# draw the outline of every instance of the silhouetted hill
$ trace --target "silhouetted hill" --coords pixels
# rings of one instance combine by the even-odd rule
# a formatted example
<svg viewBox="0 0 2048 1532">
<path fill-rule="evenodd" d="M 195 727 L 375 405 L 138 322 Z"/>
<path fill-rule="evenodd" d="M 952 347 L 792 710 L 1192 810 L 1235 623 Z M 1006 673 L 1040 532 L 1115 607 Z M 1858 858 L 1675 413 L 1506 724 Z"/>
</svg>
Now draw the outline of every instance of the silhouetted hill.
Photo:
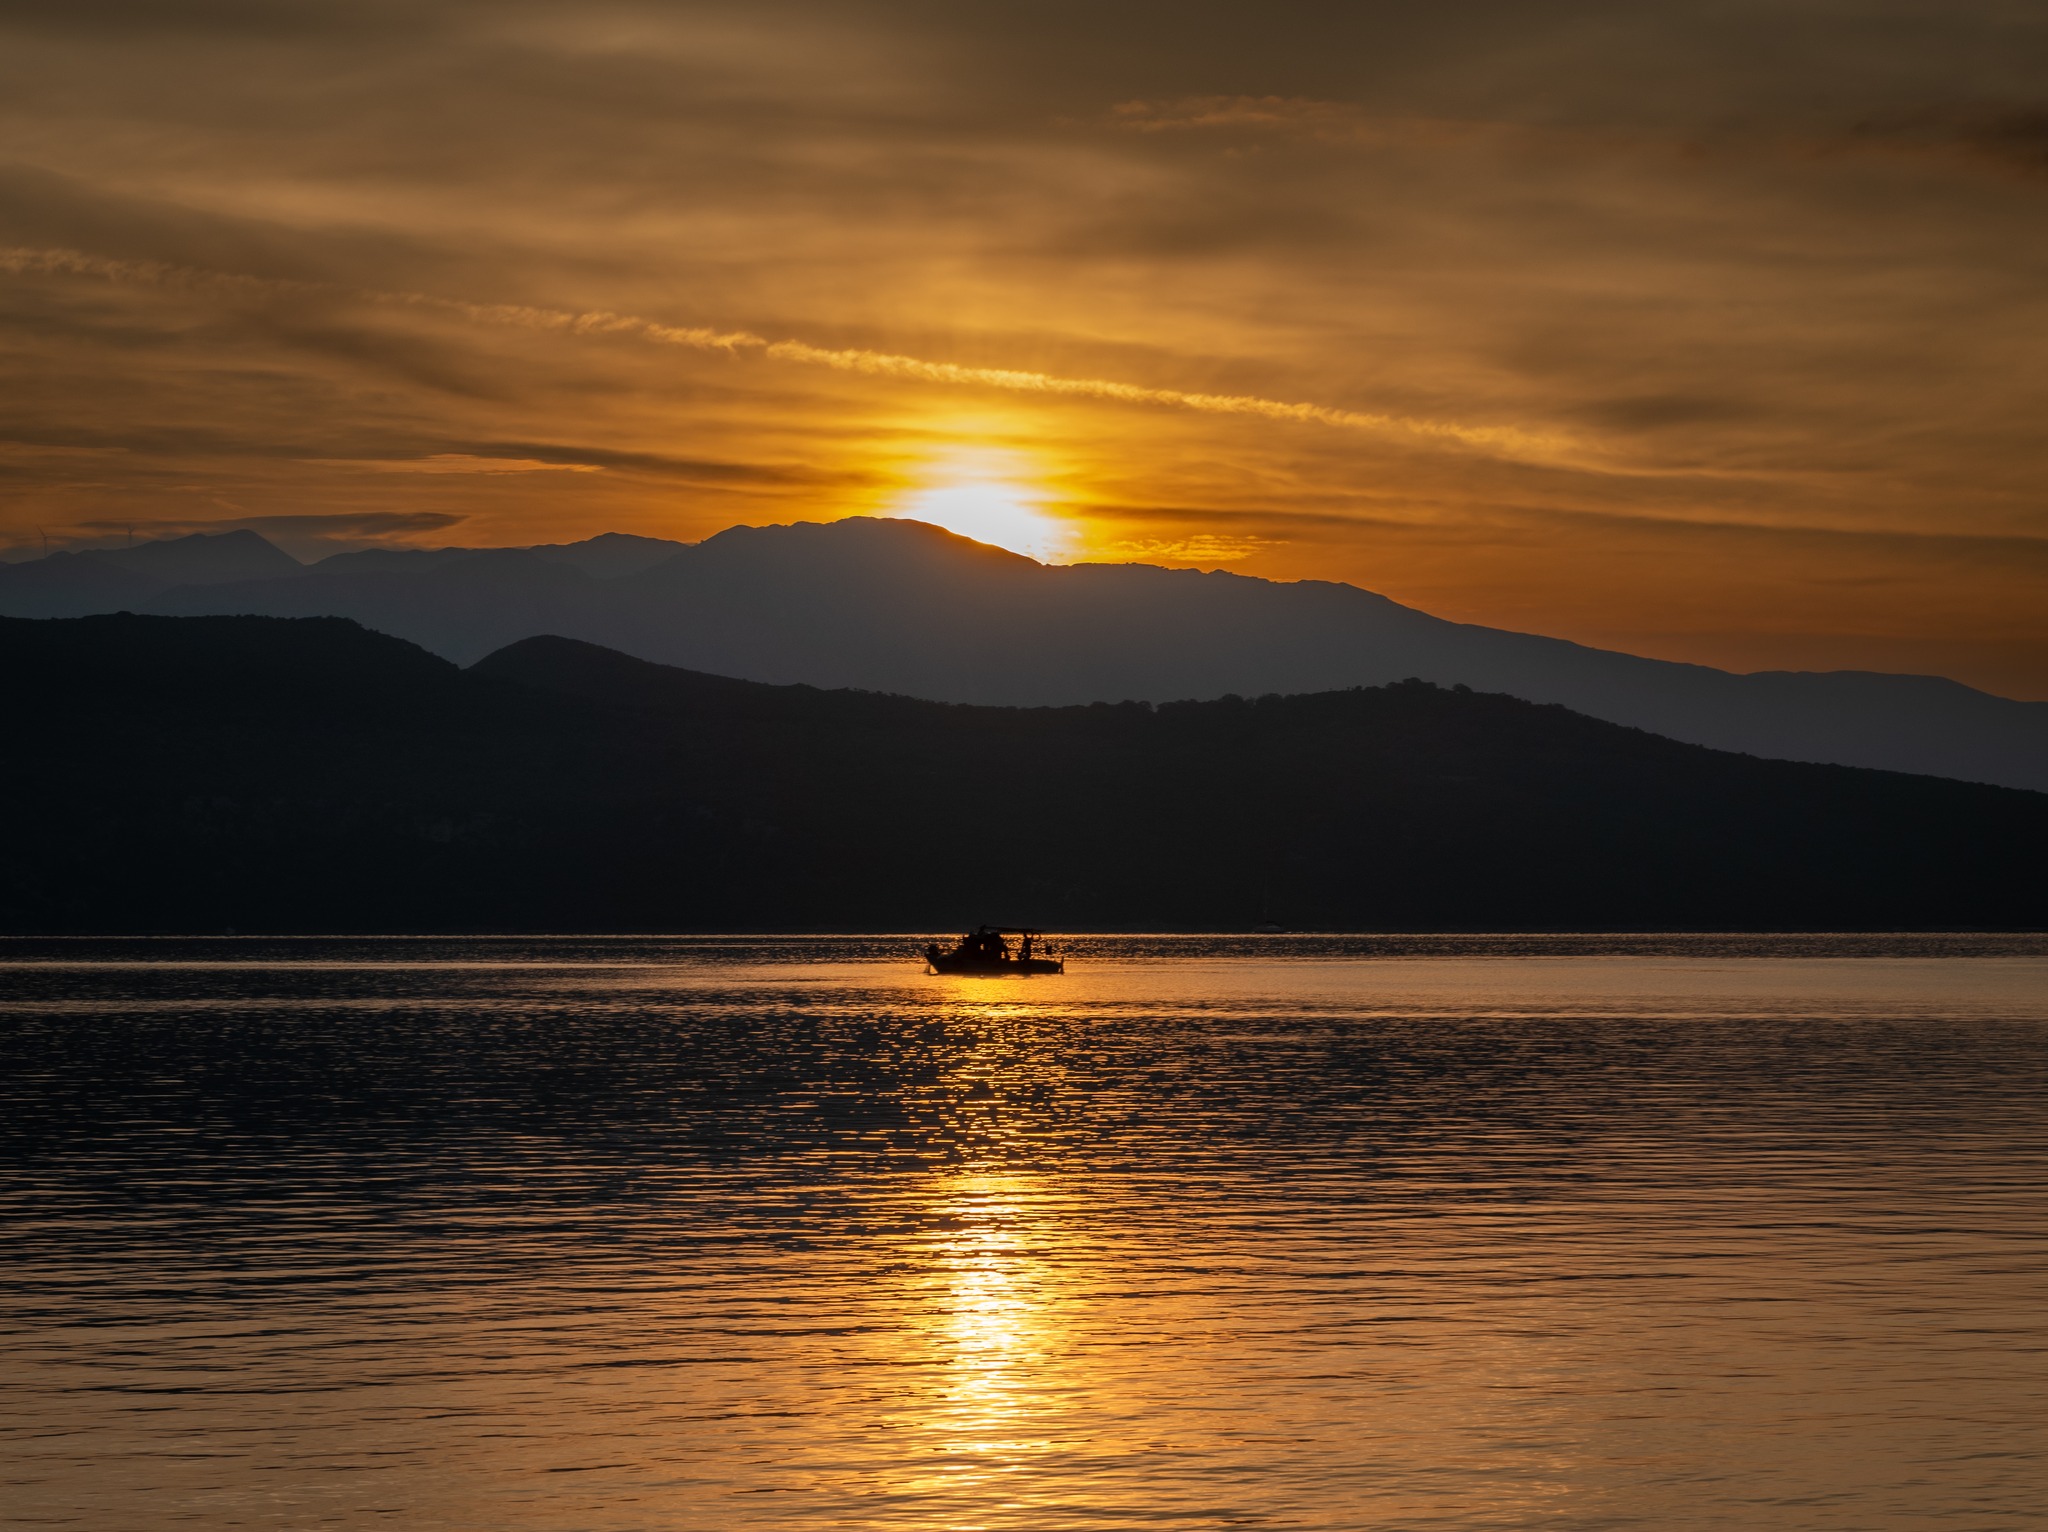
<svg viewBox="0 0 2048 1532">
<path fill-rule="evenodd" d="M 55 616 L 126 608 L 184 614 L 344 615 L 465 664 L 527 636 L 560 633 L 668 664 L 762 681 L 862 688 L 958 702 L 1031 705 L 1315 692 L 1417 677 L 1548 702 L 1685 741 L 1779 758 L 1847 763 L 2048 790 L 2048 704 L 1997 698 L 1940 678 L 1846 672 L 1737 674 L 1587 648 L 1565 641 L 1444 621 L 1352 586 L 1127 565 L 1047 566 L 913 522 L 856 518 L 832 523 L 732 529 L 692 546 L 608 536 L 554 548 L 360 553 L 332 557 L 291 577 L 154 587 L 103 569 L 90 589 L 74 580 L 57 596 L 36 584 L 49 560 L 0 570 L 0 613 Z"/>
<path fill-rule="evenodd" d="M 1730 756 L 1513 699 L 1418 684 L 1242 701 L 1010 710 L 749 682 L 661 667 L 570 640 L 537 637 L 466 670 L 344 620 L 120 617 L 0 622 L 0 658 L 18 684 L 0 779 L 17 819 L 0 879 L 0 923 L 13 930 L 631 930 L 948 927 L 991 917 L 1071 928 L 1241 928 L 1263 922 L 1336 929 L 2007 928 L 2048 924 L 2048 796 L 1932 779 Z"/>
</svg>

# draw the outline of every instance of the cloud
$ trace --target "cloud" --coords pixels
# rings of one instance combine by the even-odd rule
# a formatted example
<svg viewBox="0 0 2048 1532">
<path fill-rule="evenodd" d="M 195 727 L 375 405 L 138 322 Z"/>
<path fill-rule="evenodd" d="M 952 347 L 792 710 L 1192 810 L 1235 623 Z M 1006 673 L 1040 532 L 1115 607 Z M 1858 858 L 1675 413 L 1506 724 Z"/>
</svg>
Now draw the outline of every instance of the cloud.
<svg viewBox="0 0 2048 1532">
<path fill-rule="evenodd" d="M 1531 135 L 1531 128 L 1507 123 L 1377 114 L 1356 103 L 1289 97 L 1203 96 L 1167 101 L 1127 101 L 1113 107 L 1108 120 L 1118 128 L 1146 134 L 1225 130 L 1351 146 L 1456 144 Z"/>
<path fill-rule="evenodd" d="M 1389 434 L 1517 456 L 1560 457 L 1574 450 L 1566 438 L 1504 426 L 1480 426 L 1252 396 L 1189 391 L 1013 368 L 970 366 L 860 348 L 827 348 L 796 340 L 773 340 L 742 330 L 676 326 L 633 315 L 545 309 L 529 305 L 484 304 L 429 294 L 367 291 L 348 296 L 452 314 L 476 323 L 553 332 L 575 337 L 614 336 L 733 355 L 752 353 L 776 361 L 948 386 L 1077 397 Z M 0 249 L 0 272 L 88 276 L 109 281 L 234 294 L 327 291 L 327 284 L 277 280 L 108 258 L 77 250 Z M 333 459 L 311 459 L 327 466 L 356 466 L 394 472 L 502 472 L 581 466 L 538 462 L 511 466 L 500 460 L 445 454 L 416 462 L 347 464 Z"/>
<path fill-rule="evenodd" d="M 82 530 L 98 533 L 145 531 L 157 537 L 245 529 L 268 533 L 297 534 L 326 537 L 359 536 L 386 537 L 443 530 L 467 519 L 459 514 L 418 511 L 298 515 L 271 515 L 194 519 L 88 520 L 76 524 Z"/>
<path fill-rule="evenodd" d="M 999 448 L 1060 506 L 1164 508 L 1101 529 L 1190 562 L 1264 539 L 1232 567 L 1378 583 L 1469 618 L 1560 632 L 1885 634 L 1935 653 L 2048 653 L 2048 585 L 2029 556 L 1927 556 L 1927 537 L 2024 541 L 2048 532 L 2048 378 L 2039 365 L 2048 12 L 1997 0 L 1909 6 L 1596 0 L 1311 0 L 1272 8 L 1193 1 L 603 0 L 571 11 L 520 0 L 79 0 L 64 7 L 0 1 L 0 282 L 0 538 L 89 522 L 391 513 L 457 517 L 476 543 L 558 542 L 609 528 L 691 539 L 733 524 L 885 509 L 949 453 Z"/>
<path fill-rule="evenodd" d="M 1277 546 L 1285 540 L 1255 535 L 1238 537 L 1196 533 L 1177 538 L 1123 538 L 1101 541 L 1092 546 L 1090 561 L 1176 564 L 1208 567 L 1237 562 Z"/>
<path fill-rule="evenodd" d="M 499 474 L 549 472 L 594 473 L 604 471 L 596 464 L 546 461 L 532 458 L 484 456 L 465 453 L 438 453 L 426 457 L 401 459 L 348 459 L 322 458 L 305 460 L 319 466 L 366 472 L 396 474 Z"/>
<path fill-rule="evenodd" d="M 1965 141 L 1982 154 L 2035 174 L 2048 174 L 2048 107 L 2035 106 L 2030 108 L 1998 110 L 1982 114 L 1964 135 Z"/>
<path fill-rule="evenodd" d="M 1304 131 L 1319 136 L 1336 127 L 1349 137 L 1365 116 L 1355 104 L 1287 97 L 1205 96 L 1166 102 L 1136 100 L 1119 103 L 1111 109 L 1111 122 L 1134 131 L 1151 133 L 1211 128 L 1247 128 Z"/>
<path fill-rule="evenodd" d="M 27 461 L 76 460 L 89 460 L 117 456 L 128 449 L 117 446 L 92 446 L 34 442 L 0 441 L 0 463 L 10 459 Z"/>
<path fill-rule="evenodd" d="M 134 542 L 245 530 L 255 532 L 304 562 L 335 553 L 375 547 L 407 546 L 468 519 L 461 513 L 410 510 L 342 513 L 212 516 L 123 516 L 88 518 L 46 530 L 47 534 L 0 549 L 0 563 L 41 557 L 45 552 L 126 546 Z"/>
<path fill-rule="evenodd" d="M 1926 105 L 1880 114 L 1855 124 L 1845 140 L 1847 146 L 1861 151 L 1944 159 L 2033 177 L 2048 176 L 2048 104 L 1961 102 L 1935 106 Z"/>
</svg>

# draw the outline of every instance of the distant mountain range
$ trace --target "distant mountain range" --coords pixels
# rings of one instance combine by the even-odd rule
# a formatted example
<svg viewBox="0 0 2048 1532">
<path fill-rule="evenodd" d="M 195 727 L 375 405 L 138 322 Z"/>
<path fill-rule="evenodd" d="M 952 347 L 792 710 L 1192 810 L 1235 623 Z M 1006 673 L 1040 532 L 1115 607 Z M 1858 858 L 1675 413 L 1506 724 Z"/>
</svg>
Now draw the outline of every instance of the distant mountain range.
<svg viewBox="0 0 2048 1532">
<path fill-rule="evenodd" d="M 16 931 L 285 931 L 943 929 L 991 919 L 1069 929 L 1786 929 L 2014 928 L 2048 924 L 2048 796 L 1930 778 L 1721 754 L 1521 700 L 1415 683 L 1292 697 L 1030 709 L 966 706 L 703 676 L 558 637 L 522 640 L 465 671 L 414 646 L 337 619 L 120 617 L 0 622 L 0 657 L 10 678 L 9 747 L 0 753 L 0 791 L 16 812 L 0 874 L 0 929 Z"/>
<path fill-rule="evenodd" d="M 1999 698 L 1941 678 L 1856 672 L 1735 674 L 1440 619 L 1355 587 L 1131 565 L 1048 566 L 911 521 L 856 518 L 832 523 L 732 529 L 694 545 L 614 534 L 549 548 L 352 552 L 303 567 L 250 531 L 189 538 L 0 566 L 0 614 L 48 617 L 110 612 L 345 616 L 464 664 L 527 636 L 579 638 L 652 661 L 757 681 L 868 689 L 944 701 L 1033 706 L 1295 694 L 1415 678 L 1546 702 L 1683 741 L 1773 758 L 1867 766 L 2048 791 L 2048 704 Z"/>
</svg>

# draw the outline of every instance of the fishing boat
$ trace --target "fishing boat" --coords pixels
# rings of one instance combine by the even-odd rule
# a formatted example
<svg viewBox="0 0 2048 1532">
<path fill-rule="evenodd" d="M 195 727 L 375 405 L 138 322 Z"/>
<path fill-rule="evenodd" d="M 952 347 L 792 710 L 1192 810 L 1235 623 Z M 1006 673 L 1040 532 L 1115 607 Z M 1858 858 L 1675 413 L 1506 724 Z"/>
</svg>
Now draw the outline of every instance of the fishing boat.
<svg viewBox="0 0 2048 1532">
<path fill-rule="evenodd" d="M 923 952 L 930 971 L 939 974 L 994 975 L 1025 974 L 1056 974 L 1064 972 L 1064 959 L 1042 955 L 1033 950 L 1044 932 L 1027 928 L 1003 928 L 985 925 L 961 937 L 953 951 L 945 951 L 936 943 L 929 944 Z M 1014 952 L 1008 938 L 1015 935 L 1019 940 Z"/>
</svg>

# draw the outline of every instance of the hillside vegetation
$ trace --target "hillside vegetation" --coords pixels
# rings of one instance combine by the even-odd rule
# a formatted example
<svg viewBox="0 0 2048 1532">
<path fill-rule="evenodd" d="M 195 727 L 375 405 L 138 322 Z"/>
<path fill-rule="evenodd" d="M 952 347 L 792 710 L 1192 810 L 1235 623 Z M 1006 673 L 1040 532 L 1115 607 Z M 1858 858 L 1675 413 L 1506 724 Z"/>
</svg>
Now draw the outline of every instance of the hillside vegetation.
<svg viewBox="0 0 2048 1532">
<path fill-rule="evenodd" d="M 2047 923 L 2048 795 L 1853 768 L 1766 761 L 1675 742 L 1545 705 L 1419 683 L 1250 700 L 1007 709 L 740 681 L 658 666 L 568 639 L 526 639 L 466 669 L 344 619 L 115 617 L 0 621 L 0 652 L 17 684 L 3 782 L 17 822 L 0 887 L 0 922 L 13 931 L 355 931 L 945 928 L 991 919 L 1077 929 L 1761 929 L 2029 928 Z"/>
</svg>

